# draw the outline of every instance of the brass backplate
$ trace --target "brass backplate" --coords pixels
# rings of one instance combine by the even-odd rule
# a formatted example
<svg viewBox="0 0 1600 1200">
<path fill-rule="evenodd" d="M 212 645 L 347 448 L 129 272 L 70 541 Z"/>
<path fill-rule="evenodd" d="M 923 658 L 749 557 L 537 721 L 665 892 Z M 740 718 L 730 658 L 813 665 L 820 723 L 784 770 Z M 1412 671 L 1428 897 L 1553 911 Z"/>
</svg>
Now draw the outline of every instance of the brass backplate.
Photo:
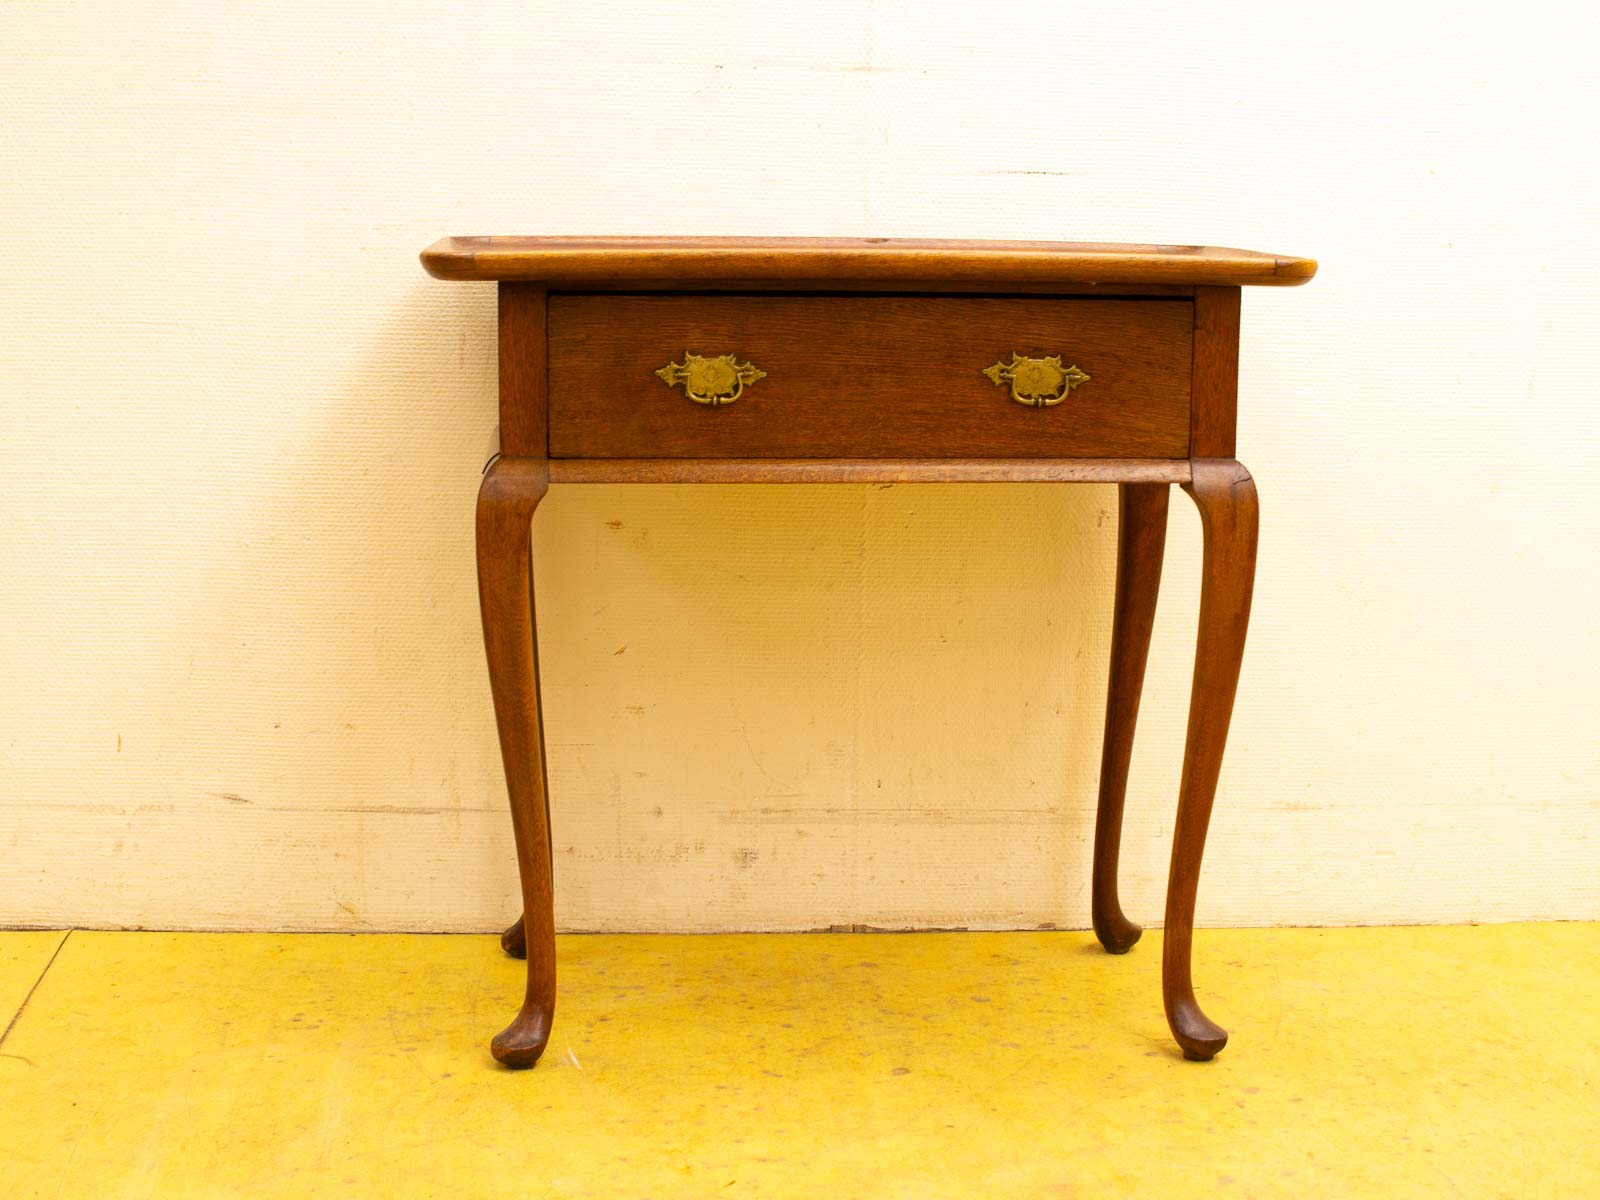
<svg viewBox="0 0 1600 1200">
<path fill-rule="evenodd" d="M 1012 353 L 1010 362 L 998 361 L 981 372 L 997 386 L 1010 385 L 1011 395 L 1015 401 L 1029 406 L 1046 407 L 1061 403 L 1073 389 L 1092 378 L 1075 365 L 1063 367 L 1061 354 L 1037 359 Z"/>
<path fill-rule="evenodd" d="M 766 377 L 766 373 L 748 362 L 740 364 L 734 354 L 725 354 L 715 357 L 704 357 L 685 351 L 683 363 L 668 363 L 654 373 L 670 387 L 682 385 L 687 396 L 695 402 L 711 406 L 718 406 L 732 403 L 741 397 L 746 386 Z"/>
</svg>

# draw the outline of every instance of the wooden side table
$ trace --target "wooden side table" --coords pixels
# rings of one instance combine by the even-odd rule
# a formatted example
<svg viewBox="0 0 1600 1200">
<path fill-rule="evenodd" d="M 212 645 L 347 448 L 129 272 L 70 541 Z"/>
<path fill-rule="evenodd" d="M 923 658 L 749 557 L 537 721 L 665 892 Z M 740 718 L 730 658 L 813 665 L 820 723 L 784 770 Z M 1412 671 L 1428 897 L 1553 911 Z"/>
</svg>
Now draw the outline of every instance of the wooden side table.
<svg viewBox="0 0 1600 1200">
<path fill-rule="evenodd" d="M 477 504 L 477 555 L 484 636 L 526 908 L 501 943 L 528 963 L 527 992 L 518 1016 L 490 1045 L 508 1067 L 532 1067 L 550 1038 L 556 992 L 551 849 L 531 581 L 530 518 L 552 482 L 1095 481 L 1119 484 L 1119 549 L 1109 687 L 1093 863 L 1094 931 L 1108 952 L 1125 953 L 1142 933 L 1118 904 L 1117 864 L 1128 767 L 1162 565 L 1170 484 L 1180 484 L 1201 510 L 1203 560 L 1198 642 L 1165 914 L 1163 989 L 1167 1020 L 1187 1059 L 1210 1060 L 1228 1038 L 1200 1009 L 1191 984 L 1190 951 L 1199 870 L 1233 702 L 1251 602 L 1257 530 L 1256 485 L 1234 456 L 1240 286 L 1304 284 L 1316 271 L 1312 260 L 1211 247 L 864 239 L 472 237 L 443 239 L 421 255 L 428 272 L 446 280 L 498 281 L 501 455 L 484 477 Z"/>
</svg>

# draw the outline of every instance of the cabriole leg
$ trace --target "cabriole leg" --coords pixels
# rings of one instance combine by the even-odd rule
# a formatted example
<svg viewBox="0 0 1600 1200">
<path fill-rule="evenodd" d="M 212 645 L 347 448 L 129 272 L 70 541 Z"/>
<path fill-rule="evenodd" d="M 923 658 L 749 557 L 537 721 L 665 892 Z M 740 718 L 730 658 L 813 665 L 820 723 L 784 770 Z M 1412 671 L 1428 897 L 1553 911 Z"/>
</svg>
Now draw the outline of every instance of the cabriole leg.
<svg viewBox="0 0 1600 1200">
<path fill-rule="evenodd" d="M 1203 534 L 1202 584 L 1194 677 L 1166 906 L 1163 958 L 1163 995 L 1168 1022 L 1187 1059 L 1209 1060 L 1226 1045 L 1227 1033 L 1203 1014 L 1194 995 L 1191 973 L 1192 932 L 1202 855 L 1232 711 L 1251 606 L 1258 525 L 1257 491 L 1248 472 L 1234 460 L 1196 459 L 1191 483 L 1184 486 L 1199 508 Z"/>
<path fill-rule="evenodd" d="M 531 519 L 548 486 L 548 465 L 543 459 L 501 459 L 492 466 L 481 486 L 477 508 L 477 552 L 480 598 L 486 653 L 509 798 L 525 911 L 517 927 L 527 963 L 527 984 L 524 1002 L 514 1021 L 491 1041 L 493 1057 L 512 1068 L 533 1067 L 549 1040 L 555 1000 L 555 951 L 547 783 L 540 707 L 531 572 Z M 509 930 L 502 942 L 514 953 Z"/>
<path fill-rule="evenodd" d="M 1123 914 L 1118 895 L 1118 860 L 1130 760 L 1162 570 L 1170 484 L 1119 484 L 1118 558 L 1109 679 L 1093 862 L 1092 917 L 1095 934 L 1108 952 L 1123 954 L 1139 940 L 1142 929 Z"/>
<path fill-rule="evenodd" d="M 500 939 L 503 950 L 511 957 L 522 959 L 526 958 L 526 943 L 523 918 L 520 914 L 515 922 L 502 932 Z"/>
</svg>

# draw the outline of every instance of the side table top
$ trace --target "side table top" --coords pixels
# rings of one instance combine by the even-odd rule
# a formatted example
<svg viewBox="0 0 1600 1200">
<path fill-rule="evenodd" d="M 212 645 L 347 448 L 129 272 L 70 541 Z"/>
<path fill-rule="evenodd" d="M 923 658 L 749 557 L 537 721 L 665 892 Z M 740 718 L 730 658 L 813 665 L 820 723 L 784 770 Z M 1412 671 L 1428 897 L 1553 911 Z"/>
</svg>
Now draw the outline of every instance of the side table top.
<svg viewBox="0 0 1600 1200">
<path fill-rule="evenodd" d="M 430 274 L 441 279 L 472 281 L 538 281 L 560 284 L 693 281 L 705 283 L 756 281 L 883 283 L 1091 284 L 1250 285 L 1296 286 L 1315 275 L 1315 260 L 1236 249 L 1198 246 L 1027 241 L 961 241 L 872 238 L 605 237 L 472 236 L 443 238 L 421 253 L 421 261 Z"/>
</svg>

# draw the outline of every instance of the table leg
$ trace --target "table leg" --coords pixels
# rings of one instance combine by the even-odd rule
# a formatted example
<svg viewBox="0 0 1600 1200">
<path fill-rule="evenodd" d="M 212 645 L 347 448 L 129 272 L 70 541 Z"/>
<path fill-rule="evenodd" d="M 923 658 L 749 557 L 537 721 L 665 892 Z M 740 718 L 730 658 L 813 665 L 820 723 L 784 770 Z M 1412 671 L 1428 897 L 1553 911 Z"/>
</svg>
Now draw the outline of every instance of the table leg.
<svg viewBox="0 0 1600 1200">
<path fill-rule="evenodd" d="M 1118 561 L 1102 762 L 1093 859 L 1092 918 L 1096 935 L 1109 953 L 1123 954 L 1139 940 L 1142 929 L 1124 915 L 1118 897 L 1118 866 L 1123 814 L 1130 760 L 1162 569 L 1170 490 L 1169 484 L 1119 484 Z"/>
<path fill-rule="evenodd" d="M 1194 995 L 1191 974 L 1192 931 L 1201 860 L 1233 706 L 1251 604 L 1257 540 L 1258 502 L 1255 484 L 1241 464 L 1229 459 L 1196 459 L 1191 483 L 1183 485 L 1199 507 L 1203 534 L 1202 584 L 1194 677 L 1166 906 L 1163 958 L 1163 998 L 1170 1027 L 1186 1058 L 1207 1061 L 1225 1046 L 1228 1034 L 1203 1014 Z"/>
<path fill-rule="evenodd" d="M 527 965 L 527 987 L 522 1007 L 513 1023 L 491 1041 L 493 1057 L 511 1068 L 532 1067 L 543 1051 L 550 1035 L 555 1000 L 555 949 L 547 784 L 538 683 L 538 671 L 531 574 L 531 519 L 548 486 L 548 463 L 541 459 L 500 459 L 489 469 L 479 492 L 476 525 L 480 601 L 486 652 L 508 792 L 524 902 L 524 917 L 519 923 Z"/>
<path fill-rule="evenodd" d="M 500 940 L 503 949 L 509 956 L 519 959 L 525 959 L 527 955 L 525 932 L 523 918 L 520 914 L 514 923 L 502 932 Z"/>
</svg>

